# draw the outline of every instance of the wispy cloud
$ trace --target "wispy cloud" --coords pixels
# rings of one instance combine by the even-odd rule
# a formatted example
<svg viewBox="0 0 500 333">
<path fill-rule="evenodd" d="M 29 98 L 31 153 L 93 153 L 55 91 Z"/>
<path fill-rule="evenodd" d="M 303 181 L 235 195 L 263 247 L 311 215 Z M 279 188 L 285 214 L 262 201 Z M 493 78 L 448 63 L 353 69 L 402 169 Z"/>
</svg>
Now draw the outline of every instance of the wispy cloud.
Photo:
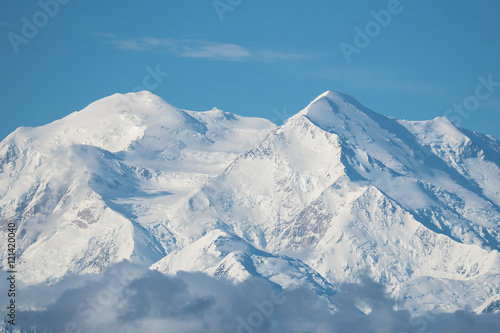
<svg viewBox="0 0 500 333">
<path fill-rule="evenodd" d="M 116 36 L 115 34 L 111 33 L 102 33 L 94 32 L 93 35 L 101 37 L 110 38 L 115 38 Z"/>
<path fill-rule="evenodd" d="M 2 21 L 0 21 L 0 26 L 11 26 L 12 24 L 8 22 Z"/>
<path fill-rule="evenodd" d="M 216 42 L 204 40 L 195 40 L 185 39 L 177 40 L 165 38 L 157 38 L 149 37 L 130 39 L 119 39 L 113 35 L 107 34 L 111 44 L 118 49 L 138 51 L 150 51 L 171 53 L 179 57 L 208 59 L 213 60 L 240 61 L 252 60 L 267 61 L 286 59 L 297 59 L 304 58 L 304 55 L 277 52 L 272 50 L 250 50 L 237 44 Z"/>
<path fill-rule="evenodd" d="M 202 41 L 195 42 L 190 45 L 181 45 L 178 55 L 183 57 L 200 58 L 204 58 L 220 60 L 238 60 L 248 58 L 251 56 L 251 53 L 244 48 L 238 45 L 234 44 L 221 43 Z"/>
</svg>

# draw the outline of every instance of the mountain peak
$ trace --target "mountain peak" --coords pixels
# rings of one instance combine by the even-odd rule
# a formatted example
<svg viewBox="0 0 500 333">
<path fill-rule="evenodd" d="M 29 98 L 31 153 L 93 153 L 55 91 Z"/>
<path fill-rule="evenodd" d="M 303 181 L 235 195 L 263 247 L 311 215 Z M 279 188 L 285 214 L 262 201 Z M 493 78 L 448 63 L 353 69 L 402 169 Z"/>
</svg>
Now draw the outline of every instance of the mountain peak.
<svg viewBox="0 0 500 333">
<path fill-rule="evenodd" d="M 324 130 L 341 129 L 346 128 L 348 122 L 354 121 L 356 122 L 360 121 L 365 122 L 371 117 L 368 113 L 372 112 L 365 107 L 352 96 L 339 92 L 328 90 L 317 97 L 305 108 L 296 115 L 299 117 L 305 117 L 316 125 Z"/>
<path fill-rule="evenodd" d="M 134 92 L 122 94 L 116 93 L 98 100 L 92 103 L 76 114 L 84 114 L 90 116 L 96 116 L 98 120 L 104 116 L 117 115 L 127 113 L 132 113 L 142 118 L 154 117 L 169 113 L 181 113 L 178 109 L 164 100 L 160 97 L 148 91 L 141 91 L 137 92 Z"/>
<path fill-rule="evenodd" d="M 351 99 L 351 100 L 354 99 L 355 101 L 354 97 L 350 96 L 350 95 L 335 91 L 331 90 L 327 90 L 314 99 L 310 104 L 312 104 L 322 99 L 327 99 L 333 101 L 343 101 Z"/>
<path fill-rule="evenodd" d="M 465 304 L 482 309 L 496 309 L 500 266 L 500 143 L 455 125 L 444 118 L 426 121 L 404 121 L 380 115 L 363 106 L 351 96 L 327 90 L 283 125 L 277 127 L 268 120 L 238 116 L 215 109 L 203 112 L 178 109 L 151 93 L 116 94 L 97 101 L 81 111 L 45 126 L 21 129 L 0 144 L 0 223 L 19 221 L 16 233 L 19 243 L 20 272 L 28 284 L 59 279 L 69 273 L 82 274 L 97 272 L 121 260 L 140 262 L 169 274 L 182 270 L 202 272 L 237 282 L 251 276 L 263 278 L 283 288 L 304 283 L 323 296 L 335 291 L 333 285 L 367 271 L 408 309 L 442 306 L 443 311 L 453 311 Z M 6 242 L 0 242 L 0 259 L 5 264 L 7 251 Z"/>
</svg>

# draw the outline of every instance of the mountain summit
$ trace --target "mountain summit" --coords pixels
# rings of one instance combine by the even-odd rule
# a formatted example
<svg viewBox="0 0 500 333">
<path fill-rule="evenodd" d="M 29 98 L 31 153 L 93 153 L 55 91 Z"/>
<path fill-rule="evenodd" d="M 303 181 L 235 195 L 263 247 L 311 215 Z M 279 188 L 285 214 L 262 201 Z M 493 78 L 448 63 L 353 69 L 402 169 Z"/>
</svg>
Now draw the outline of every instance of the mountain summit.
<svg viewBox="0 0 500 333">
<path fill-rule="evenodd" d="M 315 99 L 303 110 L 298 113 L 298 115 L 305 116 L 312 122 L 324 129 L 333 128 L 339 125 L 343 125 L 345 120 L 350 119 L 362 119 L 367 116 L 363 111 L 364 107 L 352 96 L 332 91 L 326 91 Z"/>
<path fill-rule="evenodd" d="M 199 271 L 238 283 L 251 276 L 263 278 L 284 288 L 306 285 L 325 297 L 334 294 L 337 285 L 365 273 L 384 284 L 402 306 L 409 309 L 453 311 L 467 306 L 483 309 L 500 295 L 500 142 L 494 138 L 462 128 L 445 118 L 423 121 L 406 121 L 384 116 L 369 110 L 349 95 L 328 91 L 316 98 L 305 108 L 278 126 L 264 119 L 243 117 L 216 109 L 204 112 L 181 110 L 148 92 L 116 94 L 93 103 L 83 110 L 42 127 L 18 129 L 0 143 L 0 224 L 16 221 L 20 261 L 19 271 L 22 280 L 27 284 L 55 282 L 68 274 L 98 273 L 114 263 L 129 259 L 170 275 L 180 271 Z M 1 263 L 5 266 L 7 249 L 5 240 L 1 245 Z"/>
</svg>

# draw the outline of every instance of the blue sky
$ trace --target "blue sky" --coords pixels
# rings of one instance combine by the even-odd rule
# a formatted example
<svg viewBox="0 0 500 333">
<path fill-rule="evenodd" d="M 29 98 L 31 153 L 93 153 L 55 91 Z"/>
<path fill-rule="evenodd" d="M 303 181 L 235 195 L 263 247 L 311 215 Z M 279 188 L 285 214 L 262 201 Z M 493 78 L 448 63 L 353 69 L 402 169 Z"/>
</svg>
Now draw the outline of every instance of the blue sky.
<svg viewBox="0 0 500 333">
<path fill-rule="evenodd" d="M 146 87 L 177 107 L 194 110 L 208 110 L 215 106 L 226 111 L 272 119 L 279 124 L 285 117 L 297 112 L 326 89 L 349 93 L 378 113 L 413 120 L 429 119 L 447 114 L 467 128 L 500 137 L 500 19 L 500 2 L 495 0 L 473 1 L 390 0 L 362 1 L 328 0 L 306 1 L 282 0 L 218 0 L 84 1 L 54 0 L 26 1 L 0 0 L 0 108 L 2 115 L 0 134 L 2 138 L 19 126 L 38 126 L 60 118 L 114 92 L 124 93 Z"/>
</svg>

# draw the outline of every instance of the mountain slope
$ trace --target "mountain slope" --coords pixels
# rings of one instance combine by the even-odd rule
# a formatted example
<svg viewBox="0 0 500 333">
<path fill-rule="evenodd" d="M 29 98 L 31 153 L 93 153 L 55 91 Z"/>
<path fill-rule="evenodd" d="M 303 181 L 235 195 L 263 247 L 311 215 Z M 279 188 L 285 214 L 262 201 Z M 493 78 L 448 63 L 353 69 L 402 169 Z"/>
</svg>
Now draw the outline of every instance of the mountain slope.
<svg viewBox="0 0 500 333">
<path fill-rule="evenodd" d="M 500 174 L 496 156 L 499 141 L 468 132 L 442 118 L 426 122 L 406 122 L 378 115 L 362 106 L 350 96 L 327 92 L 275 130 L 258 146 L 236 159 L 224 173 L 212 179 L 197 193 L 183 202 L 170 220 L 174 231 L 184 238 L 195 239 L 216 226 L 223 226 L 257 247 L 275 253 L 284 253 L 301 259 L 334 284 L 356 277 L 366 270 L 392 290 L 422 276 L 455 281 L 472 280 L 471 284 L 488 286 L 488 292 L 482 294 L 475 304 L 488 295 L 498 293 L 499 243 L 498 227 L 500 220 L 497 192 L 481 190 L 490 187 L 489 179 L 495 182 Z M 462 164 L 484 170 L 482 177 L 467 174 Z M 456 308 L 471 301 L 471 297 L 454 294 Z M 423 299 L 429 291 L 425 289 L 422 294 L 414 294 L 412 298 Z M 448 147 L 446 154 L 436 148 L 437 144 Z M 454 283 L 449 283 L 444 290 L 453 293 Z M 464 156 L 458 165 L 450 156 Z M 434 129 L 432 134 L 425 135 L 428 126 Z M 434 136 L 434 146 L 425 141 Z M 189 229 L 181 228 L 188 223 L 195 226 Z"/>
<path fill-rule="evenodd" d="M 180 110 L 148 92 L 110 96 L 56 122 L 37 128 L 20 128 L 0 143 L 0 223 L 17 220 L 21 260 L 20 272 L 27 283 L 57 280 L 69 272 L 84 273 L 100 272 L 112 263 L 128 259 L 169 274 L 182 270 L 203 272 L 237 282 L 252 276 L 258 276 L 286 288 L 306 284 L 320 294 L 332 295 L 338 283 L 354 280 L 364 272 L 386 285 L 394 297 L 406 308 L 452 311 L 468 306 L 478 308 L 500 294 L 500 193 L 500 142 L 494 138 L 466 130 L 444 118 L 425 121 L 405 121 L 379 115 L 363 106 L 351 96 L 327 91 L 278 127 L 263 119 L 241 117 L 215 109 L 204 112 Z"/>
<path fill-rule="evenodd" d="M 21 264 L 19 268 L 25 282 L 37 282 L 59 278 L 70 272 L 83 273 L 100 272 L 111 263 L 127 259 L 150 265 L 164 256 L 167 249 L 177 246 L 161 222 L 167 208 L 200 186 L 223 169 L 245 149 L 254 145 L 275 126 L 266 120 L 245 118 L 215 110 L 199 114 L 199 119 L 193 118 L 189 113 L 175 108 L 147 91 L 134 94 L 116 95 L 97 101 L 81 111 L 40 128 L 20 128 L 0 143 L 0 217 L 2 225 L 12 220 L 16 221 Z M 217 127 L 218 119 L 224 118 L 225 129 Z"/>
<path fill-rule="evenodd" d="M 318 294 L 327 296 L 333 294 L 334 288 L 321 275 L 299 260 L 280 255 L 274 255 L 257 249 L 236 236 L 221 230 L 212 230 L 201 238 L 180 250 L 169 254 L 151 267 L 168 274 L 174 274 L 180 271 L 195 272 L 203 272 L 213 276 L 228 278 L 236 282 L 241 282 L 250 277 L 263 277 L 277 285 L 287 288 L 306 284 Z"/>
</svg>

